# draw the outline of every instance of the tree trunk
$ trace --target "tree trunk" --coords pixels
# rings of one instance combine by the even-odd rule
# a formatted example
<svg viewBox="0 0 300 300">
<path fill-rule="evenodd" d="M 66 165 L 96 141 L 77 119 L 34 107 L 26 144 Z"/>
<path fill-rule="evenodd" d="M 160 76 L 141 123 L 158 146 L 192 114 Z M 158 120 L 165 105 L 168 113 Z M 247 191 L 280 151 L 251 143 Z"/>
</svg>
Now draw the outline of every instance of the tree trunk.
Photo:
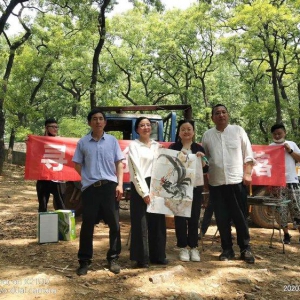
<svg viewBox="0 0 300 300">
<path fill-rule="evenodd" d="M 22 38 L 11 45 L 10 46 L 10 52 L 4 76 L 3 77 L 1 89 L 0 108 L 0 175 L 1 175 L 3 171 L 4 157 L 5 159 L 4 150 L 5 150 L 4 145 L 4 138 L 5 120 L 4 111 L 3 111 L 6 92 L 9 79 L 13 65 L 14 60 L 15 56 L 15 51 L 23 44 L 27 41 L 31 34 L 31 32 L 27 27 L 27 30 L 25 34 Z"/>
<path fill-rule="evenodd" d="M 282 116 L 280 100 L 279 92 L 278 87 L 277 77 L 277 73 L 275 64 L 274 59 L 272 55 L 272 52 L 271 54 L 269 50 L 269 59 L 270 63 L 272 80 L 272 84 L 275 102 L 276 112 L 276 123 L 282 123 Z"/>
<path fill-rule="evenodd" d="M 105 17 L 105 11 L 107 7 L 110 2 L 110 0 L 105 0 L 102 5 L 98 16 L 98 26 L 99 40 L 94 52 L 93 60 L 92 65 L 92 70 L 90 88 L 90 104 L 91 108 L 97 107 L 96 106 L 96 97 L 97 77 L 98 73 L 99 57 L 105 41 L 106 32 Z"/>
<path fill-rule="evenodd" d="M 12 13 L 14 9 L 17 5 L 21 3 L 28 2 L 28 0 L 11 0 L 0 18 L 0 36 L 3 33 L 4 29 L 5 26 L 9 17 Z"/>
</svg>

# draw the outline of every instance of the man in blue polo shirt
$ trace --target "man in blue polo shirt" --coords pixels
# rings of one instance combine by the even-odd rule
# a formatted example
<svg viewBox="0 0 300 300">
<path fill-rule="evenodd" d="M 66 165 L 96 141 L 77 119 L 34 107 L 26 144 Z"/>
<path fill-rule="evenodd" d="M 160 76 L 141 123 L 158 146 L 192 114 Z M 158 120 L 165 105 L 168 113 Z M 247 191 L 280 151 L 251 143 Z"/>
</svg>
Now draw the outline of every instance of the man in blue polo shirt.
<svg viewBox="0 0 300 300">
<path fill-rule="evenodd" d="M 95 108 L 87 115 L 88 123 L 91 128 L 91 132 L 79 140 L 74 155 L 73 160 L 77 172 L 81 175 L 82 191 L 82 203 L 83 207 L 81 231 L 80 232 L 80 242 L 78 256 L 80 266 L 77 270 L 77 275 L 86 275 L 93 256 L 93 240 L 94 226 L 97 222 L 99 213 L 105 222 L 109 227 L 109 234 L 110 246 L 107 255 L 110 271 L 116 274 L 120 272 L 120 267 L 118 263 L 119 255 L 121 251 L 121 244 L 119 220 L 119 202 L 123 193 L 123 166 L 122 161 L 124 157 L 116 138 L 111 135 L 104 132 L 106 121 L 105 114 L 99 109 Z"/>
</svg>

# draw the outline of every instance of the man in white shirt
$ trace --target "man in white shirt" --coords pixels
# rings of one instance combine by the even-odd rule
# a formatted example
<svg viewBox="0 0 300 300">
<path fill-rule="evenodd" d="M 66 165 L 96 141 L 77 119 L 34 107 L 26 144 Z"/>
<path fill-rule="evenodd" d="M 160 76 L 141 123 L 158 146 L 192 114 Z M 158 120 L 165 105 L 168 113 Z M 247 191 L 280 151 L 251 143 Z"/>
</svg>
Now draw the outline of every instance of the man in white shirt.
<svg viewBox="0 0 300 300">
<path fill-rule="evenodd" d="M 249 245 L 250 239 L 249 230 L 247 222 L 247 192 L 245 186 L 250 184 L 252 180 L 251 175 L 254 160 L 250 141 L 246 133 L 242 127 L 229 124 L 229 115 L 226 107 L 222 104 L 217 104 L 212 109 L 212 119 L 216 126 L 206 131 L 203 136 L 202 143 L 209 161 L 209 180 L 210 198 L 214 208 L 215 216 L 221 239 L 222 252 L 219 258 L 222 262 L 235 258 L 233 247 L 231 232 L 231 222 L 232 220 L 236 228 L 237 236 L 237 242 L 240 248 L 240 258 L 248 263 L 254 263 L 255 259 L 252 253 Z"/>
<path fill-rule="evenodd" d="M 276 214 L 276 221 L 281 224 L 284 232 L 284 238 L 283 242 L 286 244 L 290 244 L 291 237 L 289 233 L 288 228 L 289 213 L 298 228 L 300 234 L 300 188 L 298 176 L 296 170 L 296 162 L 300 162 L 300 150 L 296 143 L 292 141 L 286 140 L 286 130 L 284 124 L 274 124 L 271 128 L 272 137 L 274 142 L 269 145 L 282 145 L 285 149 L 285 169 L 286 187 L 272 187 L 272 191 L 274 195 L 287 199 L 291 200 L 287 206 L 281 207 L 279 213 Z"/>
</svg>

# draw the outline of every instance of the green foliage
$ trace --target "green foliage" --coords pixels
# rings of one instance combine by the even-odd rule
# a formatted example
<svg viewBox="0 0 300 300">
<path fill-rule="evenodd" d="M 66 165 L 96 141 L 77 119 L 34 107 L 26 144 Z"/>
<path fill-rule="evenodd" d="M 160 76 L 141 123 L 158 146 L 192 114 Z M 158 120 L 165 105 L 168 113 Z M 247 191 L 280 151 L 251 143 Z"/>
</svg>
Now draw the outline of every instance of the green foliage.
<svg viewBox="0 0 300 300">
<path fill-rule="evenodd" d="M 266 0 L 240 1 L 200 1 L 185 11 L 176 9 L 166 12 L 160 1 L 145 1 L 134 1 L 134 9 L 106 20 L 107 35 L 98 65 L 97 86 L 97 106 L 110 106 L 144 104 L 191 104 L 196 122 L 197 136 L 201 137 L 203 132 L 214 124 L 210 120 L 211 106 L 217 103 L 224 103 L 230 110 L 231 122 L 244 126 L 254 144 L 267 143 L 270 129 L 279 112 L 292 137 L 298 135 L 300 59 L 299 48 L 300 1 L 270 1 Z M 98 6 L 91 5 L 92 1 L 75 1 L 70 2 L 68 7 L 63 7 L 63 2 L 54 3 L 46 1 L 39 3 L 46 13 L 39 12 L 31 22 L 32 38 L 18 50 L 6 93 L 0 90 L 5 99 L 6 139 L 12 128 L 16 129 L 17 140 L 30 133 L 42 134 L 44 119 L 51 116 L 59 119 L 61 136 L 80 137 L 87 133 L 88 129 L 85 119 L 90 106 L 90 88 L 92 61 L 95 46 L 99 38 L 97 20 L 99 13 Z M 0 38 L 0 71 L 3 79 L 9 53 L 7 43 L 2 34 Z M 110 1 L 109 10 L 113 9 L 115 1 Z M 277 77 L 277 85 L 273 82 L 275 73 Z"/>
<path fill-rule="evenodd" d="M 75 118 L 71 118 L 63 117 L 59 122 L 59 128 L 60 126 L 59 132 L 60 136 L 69 137 L 80 138 L 85 135 L 90 131 L 90 127 L 88 126 L 86 118 L 79 117 Z"/>
</svg>

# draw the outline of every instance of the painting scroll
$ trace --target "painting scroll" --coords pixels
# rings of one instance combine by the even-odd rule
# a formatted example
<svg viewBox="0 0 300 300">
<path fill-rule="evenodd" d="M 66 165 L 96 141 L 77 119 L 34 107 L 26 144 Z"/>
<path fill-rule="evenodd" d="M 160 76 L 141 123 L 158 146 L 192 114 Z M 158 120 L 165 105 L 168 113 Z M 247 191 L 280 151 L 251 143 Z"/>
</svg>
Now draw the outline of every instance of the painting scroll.
<svg viewBox="0 0 300 300">
<path fill-rule="evenodd" d="M 190 217 L 193 195 L 193 189 L 197 180 L 197 185 L 200 185 L 202 177 L 202 185 L 203 183 L 203 177 L 201 159 L 197 158 L 195 154 L 186 155 L 182 152 L 163 148 L 161 148 L 155 161 L 153 166 L 151 179 L 150 194 L 151 202 L 148 206 L 147 211 L 151 213 L 159 213 L 168 215 L 172 215 Z M 196 168 L 197 170 L 197 177 L 196 174 Z"/>
</svg>

